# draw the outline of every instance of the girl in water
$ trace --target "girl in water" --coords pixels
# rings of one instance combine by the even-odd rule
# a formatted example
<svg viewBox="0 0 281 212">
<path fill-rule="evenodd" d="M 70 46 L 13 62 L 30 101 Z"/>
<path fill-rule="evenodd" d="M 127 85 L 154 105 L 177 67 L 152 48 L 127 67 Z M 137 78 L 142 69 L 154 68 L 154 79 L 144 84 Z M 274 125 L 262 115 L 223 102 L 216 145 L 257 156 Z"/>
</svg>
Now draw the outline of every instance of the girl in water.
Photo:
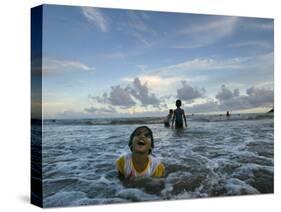
<svg viewBox="0 0 281 212">
<path fill-rule="evenodd" d="M 116 166 L 120 177 L 128 178 L 144 176 L 160 177 L 164 176 L 165 169 L 164 166 L 160 160 L 153 156 L 151 154 L 154 147 L 153 136 L 151 129 L 146 126 L 142 126 L 135 129 L 131 135 L 128 145 L 131 151 L 132 152 L 122 156 L 116 161 Z"/>
</svg>

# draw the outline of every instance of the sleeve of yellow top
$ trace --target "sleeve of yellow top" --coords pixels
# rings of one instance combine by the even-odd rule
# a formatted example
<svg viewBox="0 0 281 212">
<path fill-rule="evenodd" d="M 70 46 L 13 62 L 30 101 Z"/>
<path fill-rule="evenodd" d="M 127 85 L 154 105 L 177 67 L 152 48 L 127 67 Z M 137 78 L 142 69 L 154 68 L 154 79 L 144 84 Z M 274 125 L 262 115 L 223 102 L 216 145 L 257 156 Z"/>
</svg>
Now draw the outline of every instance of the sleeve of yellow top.
<svg viewBox="0 0 281 212">
<path fill-rule="evenodd" d="M 116 167 L 119 173 L 120 172 L 123 176 L 124 174 L 124 168 L 125 160 L 124 156 L 121 156 L 116 162 Z"/>
<path fill-rule="evenodd" d="M 156 168 L 155 172 L 153 173 L 153 177 L 160 177 L 164 176 L 165 170 L 165 168 L 163 164 L 161 162 Z"/>
</svg>

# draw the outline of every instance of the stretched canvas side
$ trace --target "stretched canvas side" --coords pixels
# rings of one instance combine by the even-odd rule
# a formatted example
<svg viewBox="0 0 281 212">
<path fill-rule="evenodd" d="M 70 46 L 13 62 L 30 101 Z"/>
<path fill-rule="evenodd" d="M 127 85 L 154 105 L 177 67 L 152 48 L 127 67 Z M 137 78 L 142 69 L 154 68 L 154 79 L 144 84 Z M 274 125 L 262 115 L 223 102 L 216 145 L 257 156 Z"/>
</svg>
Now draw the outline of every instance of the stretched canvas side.
<svg viewBox="0 0 281 212">
<path fill-rule="evenodd" d="M 43 7 L 39 6 L 31 9 L 31 203 L 40 207 L 43 207 L 43 192 L 42 169 L 42 21 Z"/>
</svg>

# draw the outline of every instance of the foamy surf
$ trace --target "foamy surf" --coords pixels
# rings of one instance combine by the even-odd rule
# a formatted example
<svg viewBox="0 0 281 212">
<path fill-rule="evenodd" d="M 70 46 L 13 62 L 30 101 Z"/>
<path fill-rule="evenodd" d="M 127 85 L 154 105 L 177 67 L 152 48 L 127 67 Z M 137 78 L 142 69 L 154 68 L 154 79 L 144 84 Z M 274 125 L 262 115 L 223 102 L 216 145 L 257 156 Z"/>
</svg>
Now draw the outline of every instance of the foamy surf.
<svg viewBox="0 0 281 212">
<path fill-rule="evenodd" d="M 274 162 L 273 157 L 273 115 L 248 115 L 239 119 L 227 120 L 217 120 L 223 117 L 204 117 L 204 121 L 199 118 L 190 118 L 188 122 L 188 129 L 179 130 L 164 128 L 162 123 L 157 124 L 152 117 L 146 124 L 153 130 L 155 141 L 155 147 L 152 153 L 162 160 L 166 168 L 166 175 L 162 178 L 141 178 L 125 182 L 119 181 L 115 167 L 115 160 L 121 155 L 130 151 L 127 145 L 130 134 L 139 124 L 131 120 L 129 124 L 112 124 L 95 125 L 81 124 L 86 120 L 76 120 L 75 124 L 71 124 L 71 120 L 63 120 L 54 122 L 44 121 L 43 130 L 43 198 L 45 207 L 67 206 L 80 205 L 160 200 L 193 198 L 268 193 L 273 193 Z M 36 127 L 33 125 L 34 131 L 36 135 Z M 36 139 L 31 142 L 36 145 Z M 36 171 L 36 167 L 32 168 Z"/>
</svg>

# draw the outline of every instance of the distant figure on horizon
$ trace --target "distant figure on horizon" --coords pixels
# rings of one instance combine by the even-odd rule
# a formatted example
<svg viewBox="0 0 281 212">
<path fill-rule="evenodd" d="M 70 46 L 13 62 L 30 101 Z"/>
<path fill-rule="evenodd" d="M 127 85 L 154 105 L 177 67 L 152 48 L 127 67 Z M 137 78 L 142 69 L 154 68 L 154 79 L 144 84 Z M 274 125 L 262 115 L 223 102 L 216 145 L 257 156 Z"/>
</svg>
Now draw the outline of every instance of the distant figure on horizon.
<svg viewBox="0 0 281 212">
<path fill-rule="evenodd" d="M 169 114 L 165 117 L 164 122 L 164 126 L 168 128 L 170 128 L 170 123 L 173 116 L 173 111 L 171 108 L 169 111 Z"/>
<path fill-rule="evenodd" d="M 181 106 L 181 100 L 177 99 L 179 100 L 176 100 L 176 105 L 177 109 L 174 110 L 174 115 L 172 121 L 172 129 L 174 125 L 174 121 L 175 123 L 175 128 L 184 128 L 183 124 L 183 120 L 184 118 L 185 126 L 186 128 L 187 126 L 187 124 L 185 115 L 184 110 L 180 108 Z"/>
<path fill-rule="evenodd" d="M 227 117 L 229 117 L 230 116 L 229 111 L 227 111 L 226 116 Z"/>
</svg>

